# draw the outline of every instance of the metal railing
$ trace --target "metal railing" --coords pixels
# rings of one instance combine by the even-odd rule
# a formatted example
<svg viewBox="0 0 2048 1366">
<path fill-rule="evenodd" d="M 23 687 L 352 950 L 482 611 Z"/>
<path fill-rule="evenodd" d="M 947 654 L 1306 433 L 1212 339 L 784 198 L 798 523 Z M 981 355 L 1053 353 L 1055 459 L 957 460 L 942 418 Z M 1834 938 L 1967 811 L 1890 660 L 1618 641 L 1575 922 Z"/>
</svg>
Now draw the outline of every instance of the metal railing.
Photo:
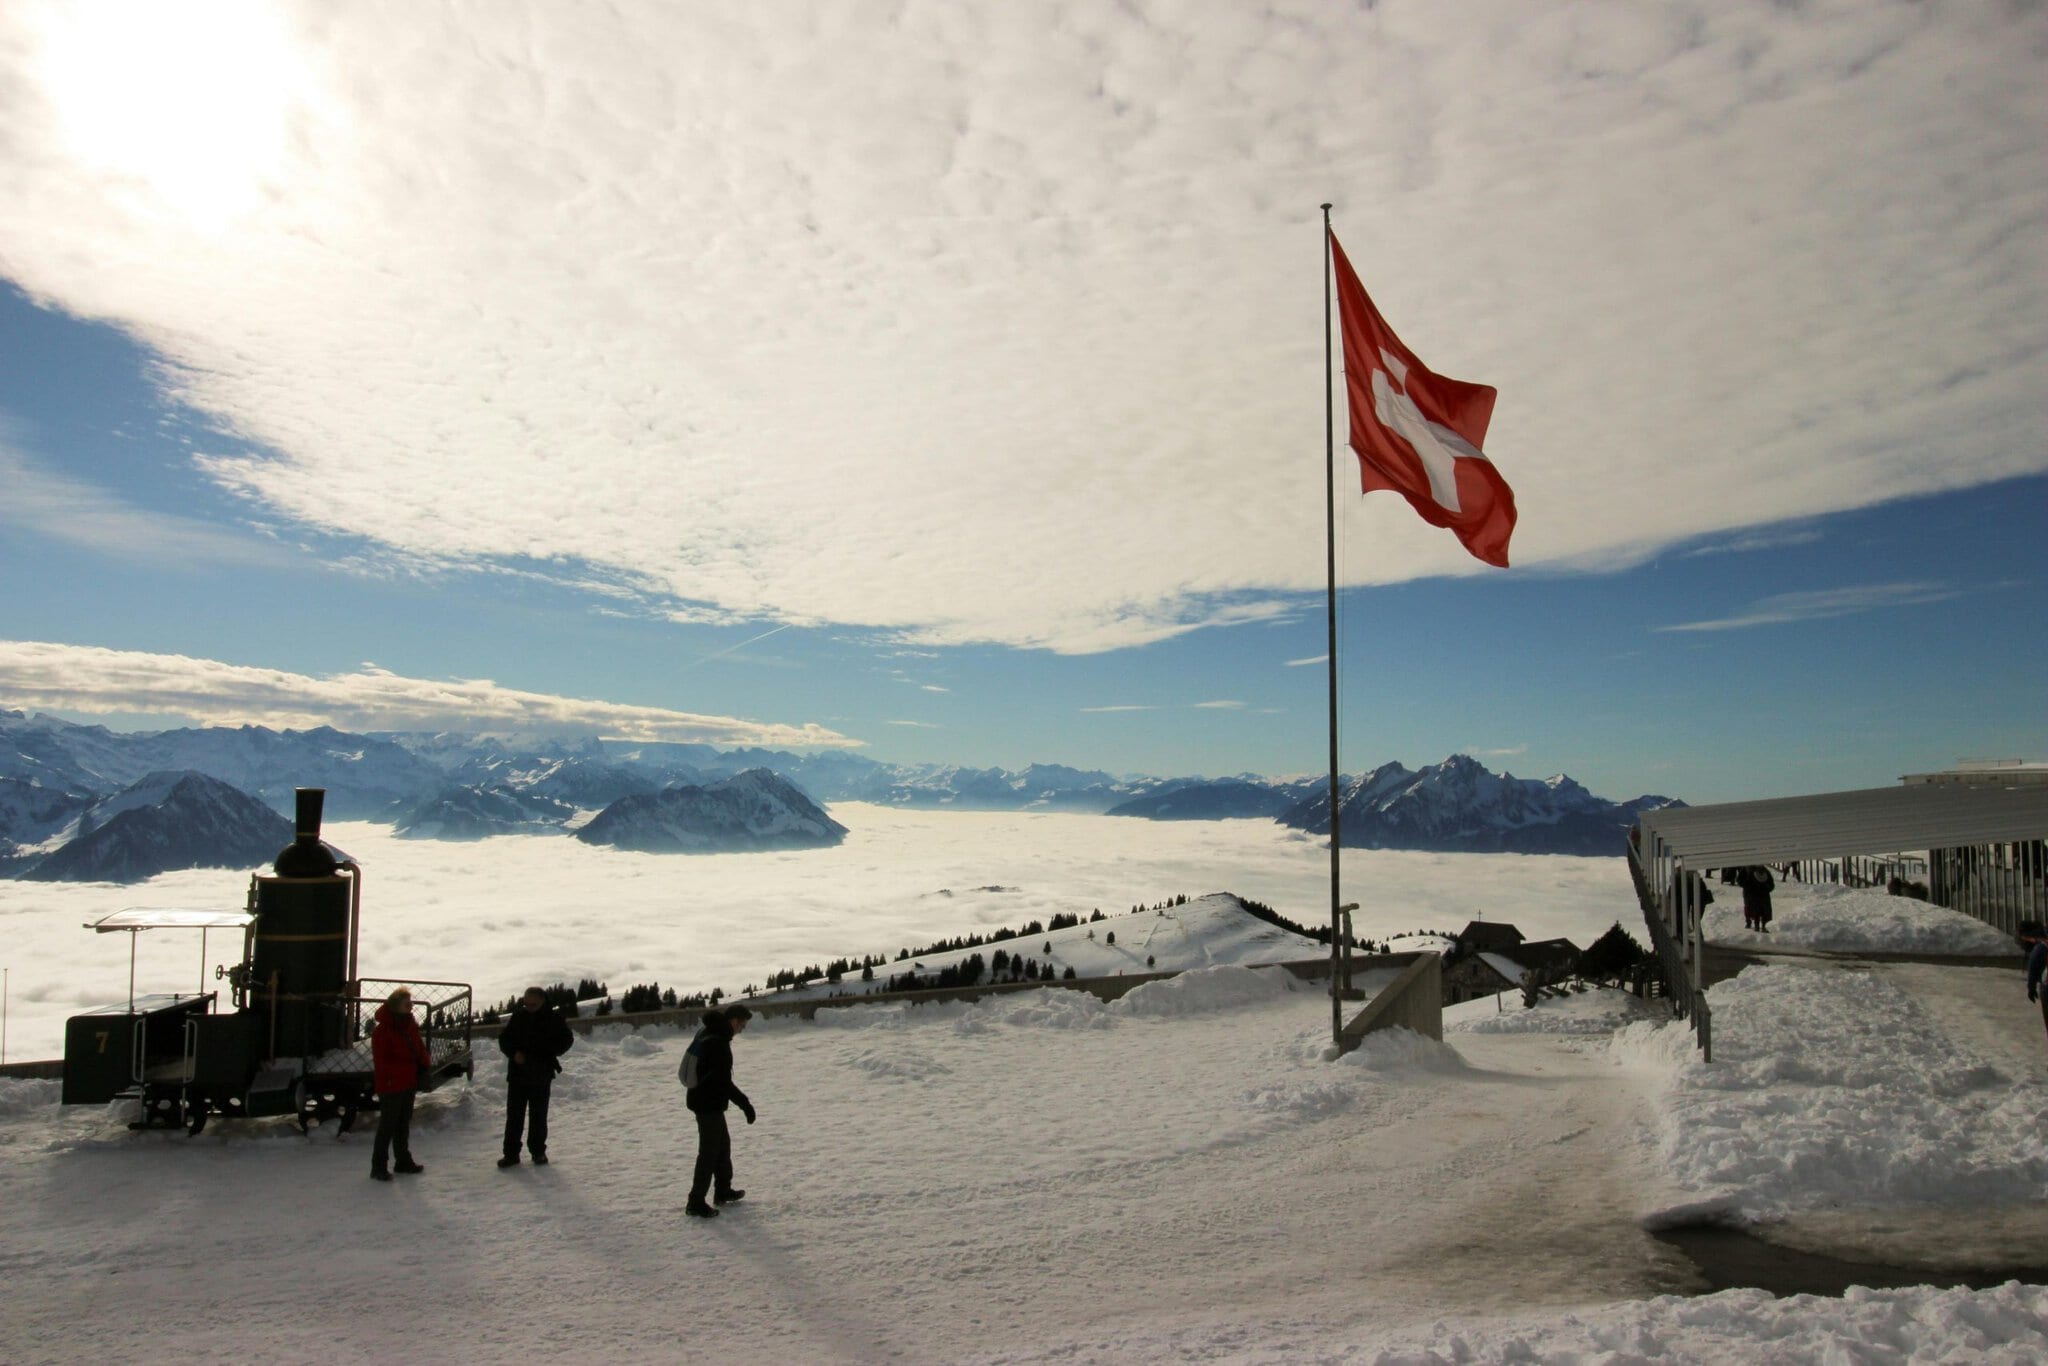
<svg viewBox="0 0 2048 1366">
<path fill-rule="evenodd" d="M 335 1014 L 343 1023 L 342 1037 L 329 1049 L 304 1048 L 305 1073 L 310 1076 L 367 1073 L 374 1070 L 370 1039 L 377 1010 L 384 1005 L 391 991 L 402 985 L 409 987 L 436 1078 L 469 1062 L 473 1040 L 474 1011 L 470 984 L 416 980 L 361 979 L 350 992 L 335 993 L 332 999 Z"/>
<path fill-rule="evenodd" d="M 1696 894 L 1702 884 L 1697 876 L 1686 877 L 1682 863 L 1672 859 L 1672 877 L 1653 880 L 1643 867 L 1640 849 L 1631 840 L 1626 859 L 1655 952 L 1663 968 L 1676 1015 L 1689 1020 L 1705 1061 L 1711 1061 L 1712 1013 L 1702 983 L 1701 971 L 1704 946 L 1700 925 L 1703 907 Z M 1681 895 L 1671 895 L 1674 887 Z M 1654 890 L 1660 884 L 1667 890 Z"/>
</svg>

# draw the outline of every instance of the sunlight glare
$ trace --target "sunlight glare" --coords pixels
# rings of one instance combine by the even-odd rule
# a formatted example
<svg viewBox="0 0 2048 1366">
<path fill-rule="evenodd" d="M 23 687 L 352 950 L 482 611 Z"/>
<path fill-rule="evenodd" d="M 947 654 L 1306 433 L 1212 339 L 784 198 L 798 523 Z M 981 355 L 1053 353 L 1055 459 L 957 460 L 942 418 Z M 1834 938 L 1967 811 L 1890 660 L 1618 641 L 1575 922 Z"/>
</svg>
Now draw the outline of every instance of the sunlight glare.
<svg viewBox="0 0 2048 1366">
<path fill-rule="evenodd" d="M 279 14 L 259 0 L 218 0 L 198 7 L 125 0 L 92 0 L 57 10 L 46 27 L 41 63 L 46 93 L 58 116 L 65 141 L 81 170 L 116 182 L 131 207 L 170 213 L 202 231 L 217 232 L 257 207 L 264 179 L 276 173 L 285 155 L 287 125 L 295 94 L 303 90 L 303 63 Z"/>
</svg>

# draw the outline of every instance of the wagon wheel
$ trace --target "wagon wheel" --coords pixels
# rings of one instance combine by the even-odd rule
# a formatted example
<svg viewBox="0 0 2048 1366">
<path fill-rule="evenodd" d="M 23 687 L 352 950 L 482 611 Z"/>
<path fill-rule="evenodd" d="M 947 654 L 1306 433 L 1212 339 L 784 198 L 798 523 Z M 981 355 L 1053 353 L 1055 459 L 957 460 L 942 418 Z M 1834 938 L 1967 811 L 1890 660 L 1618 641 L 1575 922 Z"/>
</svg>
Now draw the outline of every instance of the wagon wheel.
<svg viewBox="0 0 2048 1366">
<path fill-rule="evenodd" d="M 336 1092 L 325 1088 L 310 1088 L 301 1080 L 295 1093 L 297 1118 L 302 1134 L 309 1134 L 311 1128 L 341 1113 L 341 1106 Z"/>
<path fill-rule="evenodd" d="M 182 1100 L 176 1093 L 160 1091 L 145 1096 L 142 1115 L 138 1124 L 131 1124 L 131 1128 L 165 1128 L 182 1127 L 186 1121 L 185 1108 Z"/>
<path fill-rule="evenodd" d="M 357 1093 L 340 1098 L 338 1105 L 339 1121 L 335 1136 L 338 1139 L 350 1131 L 358 1115 L 361 1105 L 361 1094 Z"/>
<path fill-rule="evenodd" d="M 189 1137 L 197 1137 L 204 1129 L 207 1123 L 209 1114 L 207 1106 L 203 1101 L 189 1106 L 188 1113 L 187 1132 Z"/>
</svg>

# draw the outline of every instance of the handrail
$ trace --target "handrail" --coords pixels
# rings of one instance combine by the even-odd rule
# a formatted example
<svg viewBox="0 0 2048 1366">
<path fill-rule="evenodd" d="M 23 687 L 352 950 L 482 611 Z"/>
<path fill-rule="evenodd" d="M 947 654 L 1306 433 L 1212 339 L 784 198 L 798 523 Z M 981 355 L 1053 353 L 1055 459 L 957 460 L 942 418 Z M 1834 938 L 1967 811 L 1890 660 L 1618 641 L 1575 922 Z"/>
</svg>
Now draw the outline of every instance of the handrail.
<svg viewBox="0 0 2048 1366">
<path fill-rule="evenodd" d="M 1711 1062 L 1711 1009 L 1703 991 L 1697 988 L 1685 944 L 1697 940 L 1698 908 L 1693 908 L 1693 934 L 1688 935 L 1685 920 L 1687 907 L 1673 904 L 1668 896 L 1655 893 L 1641 864 L 1641 852 L 1633 838 L 1627 850 L 1627 863 L 1654 950 L 1664 970 L 1676 1014 L 1690 1022 L 1705 1060 Z"/>
</svg>

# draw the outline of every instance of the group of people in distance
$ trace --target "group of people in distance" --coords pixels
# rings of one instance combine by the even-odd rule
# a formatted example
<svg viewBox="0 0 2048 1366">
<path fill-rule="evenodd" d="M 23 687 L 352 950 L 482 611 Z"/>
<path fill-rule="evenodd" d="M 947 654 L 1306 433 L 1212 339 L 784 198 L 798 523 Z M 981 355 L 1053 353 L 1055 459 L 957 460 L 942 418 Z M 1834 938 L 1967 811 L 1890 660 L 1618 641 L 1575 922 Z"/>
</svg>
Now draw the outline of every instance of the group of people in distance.
<svg viewBox="0 0 2048 1366">
<path fill-rule="evenodd" d="M 698 1130 L 698 1149 L 686 1210 L 693 1217 L 716 1218 L 719 1206 L 742 1200 L 746 1192 L 734 1186 L 727 1110 L 736 1105 L 751 1126 L 758 1116 L 753 1104 L 733 1080 L 732 1042 L 753 1016 L 743 1004 L 706 1010 L 677 1071 Z M 522 1142 L 533 1165 L 547 1166 L 548 1114 L 553 1078 L 563 1070 L 559 1059 L 574 1045 L 574 1034 L 539 986 L 528 987 L 498 1035 L 498 1047 L 507 1060 L 507 1110 L 499 1169 L 519 1166 Z M 414 1014 L 411 990 L 399 986 L 375 1012 L 371 1040 L 374 1085 L 380 1108 L 370 1176 L 378 1182 L 425 1171 L 410 1150 L 410 1123 L 417 1091 L 432 1071 L 431 1055 Z"/>
</svg>

